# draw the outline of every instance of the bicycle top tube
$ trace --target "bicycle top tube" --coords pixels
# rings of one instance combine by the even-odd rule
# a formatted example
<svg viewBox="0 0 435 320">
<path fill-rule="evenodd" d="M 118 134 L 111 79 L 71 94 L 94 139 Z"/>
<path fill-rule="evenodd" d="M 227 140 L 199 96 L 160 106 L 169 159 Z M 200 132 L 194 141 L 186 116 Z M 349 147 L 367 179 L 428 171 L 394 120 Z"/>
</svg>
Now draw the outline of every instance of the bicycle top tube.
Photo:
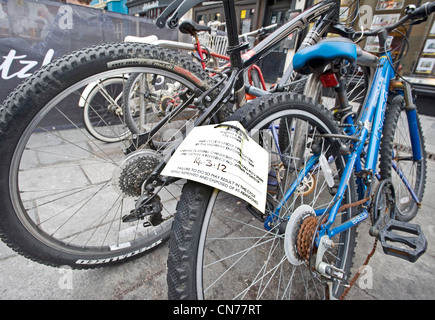
<svg viewBox="0 0 435 320">
<path fill-rule="evenodd" d="M 354 169 L 356 162 L 360 160 L 360 156 L 368 139 L 369 143 L 365 158 L 365 171 L 374 174 L 376 169 L 381 137 L 387 102 L 390 80 L 394 78 L 395 74 L 394 68 L 391 62 L 391 49 L 387 48 L 380 56 L 377 68 L 369 90 L 368 96 L 364 104 L 363 110 L 357 124 L 355 124 L 357 131 L 354 137 L 358 137 L 358 141 L 352 142 L 354 147 L 352 152 L 346 156 L 346 164 L 337 190 L 331 206 L 328 210 L 317 213 L 323 215 L 327 213 L 329 214 L 327 222 L 319 231 L 317 242 L 324 235 L 331 237 L 367 219 L 368 215 L 366 210 L 362 210 L 358 216 L 331 229 L 339 210 Z M 417 9 L 409 12 L 393 26 L 378 29 L 373 31 L 365 32 L 365 36 L 374 35 L 379 36 L 380 40 L 386 38 L 386 34 L 409 20 L 419 23 L 425 17 L 424 15 L 435 11 L 435 2 L 428 3 Z M 287 201 L 293 191 L 290 187 L 285 196 Z M 307 170 L 303 169 L 297 180 L 301 180 Z M 315 159 L 315 154 L 311 159 Z"/>
<path fill-rule="evenodd" d="M 253 64 L 261 58 L 269 53 L 277 45 L 285 39 L 291 34 L 295 32 L 303 29 L 315 20 L 327 12 L 330 19 L 325 19 L 330 23 L 334 21 L 333 17 L 338 18 L 340 0 L 327 0 L 319 3 L 304 11 L 280 27 L 255 46 L 247 54 L 251 57 L 243 62 L 243 69 Z"/>
</svg>

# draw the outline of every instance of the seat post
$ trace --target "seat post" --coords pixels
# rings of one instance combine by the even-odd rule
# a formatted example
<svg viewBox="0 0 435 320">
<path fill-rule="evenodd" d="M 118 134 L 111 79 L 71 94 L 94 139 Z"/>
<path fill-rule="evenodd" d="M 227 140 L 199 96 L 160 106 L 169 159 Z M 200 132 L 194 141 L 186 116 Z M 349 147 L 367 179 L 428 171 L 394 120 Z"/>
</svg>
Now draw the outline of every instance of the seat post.
<svg viewBox="0 0 435 320">
<path fill-rule="evenodd" d="M 227 31 L 228 43 L 229 49 L 236 48 L 239 46 L 238 30 L 237 25 L 237 18 L 235 12 L 235 7 L 234 0 L 223 0 L 224 14 L 225 14 Z M 232 68 L 240 69 L 242 67 L 242 63 L 240 51 L 236 50 L 233 51 L 229 50 L 230 60 Z"/>
<path fill-rule="evenodd" d="M 237 20 L 234 0 L 223 0 L 224 14 L 225 14 L 227 31 L 228 43 L 228 52 L 230 59 L 232 73 L 242 69 L 243 65 L 242 63 L 241 52 L 245 48 L 239 44 L 239 40 Z M 234 94 L 236 101 L 236 107 L 239 108 L 243 106 L 246 102 L 245 93 L 244 81 L 243 76 L 239 76 L 235 83 L 234 88 Z"/>
</svg>

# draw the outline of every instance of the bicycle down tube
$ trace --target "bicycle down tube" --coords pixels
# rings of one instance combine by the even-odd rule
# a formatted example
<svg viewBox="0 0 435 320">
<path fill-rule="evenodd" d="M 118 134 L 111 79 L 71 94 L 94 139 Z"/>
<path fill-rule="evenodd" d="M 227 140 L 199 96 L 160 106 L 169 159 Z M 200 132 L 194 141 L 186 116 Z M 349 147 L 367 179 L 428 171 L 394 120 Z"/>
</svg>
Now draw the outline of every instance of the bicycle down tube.
<svg viewBox="0 0 435 320">
<path fill-rule="evenodd" d="M 354 142 L 354 150 L 350 155 L 346 156 L 346 165 L 333 204 L 330 208 L 315 211 L 317 217 L 328 212 L 329 216 L 326 223 L 320 231 L 317 240 L 317 246 L 323 235 L 328 235 L 329 239 L 367 219 L 369 215 L 368 211 L 364 208 L 360 214 L 348 221 L 329 230 L 329 228 L 335 220 L 351 176 L 352 177 L 354 168 L 358 168 L 357 163 L 365 145 L 365 141 L 369 139 L 368 148 L 366 152 L 364 171 L 369 172 L 373 175 L 376 171 L 377 162 L 388 94 L 390 80 L 394 79 L 394 71 L 390 63 L 392 54 L 388 52 L 379 59 L 379 66 L 376 71 L 372 85 L 359 122 L 360 129 L 356 134 L 358 141 Z M 308 161 L 281 201 L 275 210 L 274 214 L 265 223 L 265 227 L 272 217 L 278 217 L 283 204 L 287 202 L 295 191 L 297 186 L 306 176 L 316 164 L 319 158 L 319 154 L 314 154 Z M 419 146 L 419 136 L 415 119 L 415 109 L 407 111 L 409 127 L 413 140 L 414 160 L 420 160 L 422 153 Z M 405 177 L 393 163 L 393 167 L 399 174 L 415 200 L 416 196 Z M 348 120 L 352 121 L 351 116 Z"/>
</svg>

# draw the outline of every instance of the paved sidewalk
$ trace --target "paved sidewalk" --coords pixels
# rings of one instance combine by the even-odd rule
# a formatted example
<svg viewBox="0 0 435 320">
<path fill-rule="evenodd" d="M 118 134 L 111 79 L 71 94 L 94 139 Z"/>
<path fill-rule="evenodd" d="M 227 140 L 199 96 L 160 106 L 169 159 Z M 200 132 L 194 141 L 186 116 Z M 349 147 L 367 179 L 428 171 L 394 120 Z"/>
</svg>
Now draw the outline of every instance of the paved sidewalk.
<svg viewBox="0 0 435 320">
<path fill-rule="evenodd" d="M 166 262 L 168 251 L 167 244 L 162 245 L 146 256 L 118 266 L 84 271 L 52 268 L 35 263 L 15 253 L 0 242 L 0 299 L 18 299 L 22 300 L 39 299 L 129 299 L 163 300 L 167 298 L 166 279 Z M 435 276 L 434 272 L 435 258 L 435 221 L 433 217 L 435 210 L 435 160 L 428 160 L 428 167 L 426 189 L 423 205 L 417 217 L 414 221 L 421 225 L 428 241 L 428 250 L 416 263 L 412 264 L 400 259 L 385 255 L 379 245 L 366 270 L 347 296 L 348 300 L 361 299 L 392 299 L 397 300 L 406 299 L 435 299 Z M 361 265 L 372 248 L 374 238 L 368 237 L 364 229 L 368 230 L 368 224 L 364 224 L 359 230 L 359 235 L 357 251 L 361 253 L 354 258 L 355 269 Z M 427 116 L 421 116 L 423 128 L 426 138 L 426 148 L 429 153 L 435 153 L 435 118 Z"/>
</svg>

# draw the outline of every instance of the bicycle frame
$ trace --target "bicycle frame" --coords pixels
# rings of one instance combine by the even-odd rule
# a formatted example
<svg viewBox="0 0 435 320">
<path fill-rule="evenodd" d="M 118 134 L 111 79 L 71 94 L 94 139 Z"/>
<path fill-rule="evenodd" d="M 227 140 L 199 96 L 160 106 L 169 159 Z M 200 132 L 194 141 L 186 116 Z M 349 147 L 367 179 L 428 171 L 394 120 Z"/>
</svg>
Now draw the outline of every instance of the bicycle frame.
<svg viewBox="0 0 435 320">
<path fill-rule="evenodd" d="M 228 41 L 229 46 L 228 51 L 230 58 L 232 72 L 238 72 L 249 67 L 273 50 L 280 42 L 287 38 L 290 34 L 304 29 L 317 18 L 324 16 L 312 29 L 306 38 L 303 45 L 309 45 L 318 41 L 326 32 L 326 30 L 338 20 L 340 4 L 340 0 L 325 0 L 315 5 L 301 13 L 282 26 L 245 54 L 242 60 L 240 52 L 247 47 L 243 44 L 239 44 L 237 21 L 235 14 L 235 7 L 234 0 L 222 0 L 226 21 Z M 192 7 L 202 2 L 204 0 L 175 0 L 165 10 L 156 21 L 157 26 L 163 27 L 167 21 L 168 27 L 175 28 L 180 18 Z M 234 89 L 237 105 L 240 107 L 245 103 L 243 78 L 237 76 L 235 82 L 229 82 L 224 90 L 227 91 L 227 87 Z M 283 80 L 275 87 L 274 91 L 281 91 L 286 81 L 293 72 L 291 65 L 282 78 Z M 268 93 L 268 91 L 255 89 L 248 93 L 256 96 L 260 96 Z M 220 101 L 215 102 L 209 109 L 213 109 Z"/>
<path fill-rule="evenodd" d="M 203 112 L 195 121 L 193 126 L 198 126 L 206 124 L 210 121 L 221 104 L 233 93 L 237 108 L 243 106 L 246 101 L 246 93 L 251 94 L 257 97 L 271 93 L 257 88 L 246 91 L 242 73 L 270 52 L 283 40 L 293 33 L 301 31 L 316 19 L 323 17 L 311 29 L 309 33 L 305 38 L 303 46 L 310 45 L 319 41 L 334 24 L 338 21 L 340 4 L 340 0 L 325 0 L 304 11 L 279 28 L 242 56 L 241 52 L 247 48 L 247 44 L 239 44 L 239 38 L 234 0 L 223 0 L 224 13 L 227 20 L 226 24 L 228 40 L 228 53 L 230 61 L 229 70 L 229 75 L 223 74 L 220 82 L 196 99 L 196 103 L 203 108 Z M 168 25 L 174 29 L 177 25 L 178 19 L 194 5 L 203 1 L 199 0 L 176 0 L 167 8 L 157 20 L 156 24 L 160 26 L 164 25 L 169 14 L 175 11 L 169 20 Z M 179 145 L 174 144 L 168 154 L 148 177 L 145 184 L 160 181 L 163 185 L 170 182 L 173 178 L 167 177 L 162 180 L 159 176 L 169 158 Z M 148 141 L 148 137 L 154 134 L 161 127 L 157 124 L 151 131 L 140 134 L 132 139 L 132 144 L 125 149 L 125 154 L 132 152 Z M 161 123 L 181 112 L 193 101 L 192 95 L 184 103 L 167 114 Z M 284 80 L 275 87 L 274 91 L 283 91 L 287 78 L 294 72 L 291 65 L 285 72 Z M 210 93 L 223 84 L 218 94 L 211 100 Z M 347 35 L 338 28 L 334 28 L 334 32 Z M 185 134 L 189 133 L 189 129 Z"/>
<path fill-rule="evenodd" d="M 326 0 L 319 3 L 307 10 L 301 13 L 279 28 L 250 50 L 244 54 L 242 60 L 241 51 L 247 48 L 239 43 L 239 36 L 237 30 L 237 20 L 235 16 L 235 5 L 234 0 L 223 0 L 224 13 L 227 19 L 228 51 L 230 62 L 230 74 L 226 80 L 224 86 L 219 93 L 204 110 L 203 114 L 196 120 L 194 126 L 202 125 L 207 123 L 224 99 L 234 90 L 234 94 L 237 106 L 240 107 L 246 102 L 245 85 L 241 75 L 243 70 L 247 69 L 253 65 L 260 59 L 274 49 L 276 45 L 292 33 L 303 30 L 309 23 L 323 15 L 327 15 L 310 31 L 310 34 L 306 38 L 306 45 L 317 42 L 325 32 L 338 18 L 339 10 L 340 0 Z M 180 17 L 195 4 L 201 0 L 179 0 L 172 3 L 162 14 L 157 20 L 157 26 L 163 26 L 169 14 L 175 11 L 168 22 L 168 26 L 176 28 L 179 17 Z M 127 150 L 127 152 L 135 151 L 136 146 L 144 143 L 149 133 L 146 133 L 139 136 Z M 256 88 L 246 93 L 259 97 L 270 93 L 267 91 Z M 214 88 L 205 93 L 198 100 L 202 104 Z M 285 74 L 289 75 L 294 71 L 291 65 Z M 180 112 L 187 104 L 178 107 L 174 112 Z M 283 85 L 279 84 L 275 90 L 282 90 Z M 173 117 L 169 114 L 169 118 Z"/>
<path fill-rule="evenodd" d="M 325 20 L 324 18 L 315 26 L 310 31 L 301 47 L 318 42 L 322 36 L 338 17 L 340 0 L 328 0 L 321 2 L 307 10 L 301 13 L 279 28 L 246 53 L 241 57 L 240 53 L 245 47 L 239 44 L 239 40 L 236 23 L 236 18 L 233 17 L 235 10 L 234 0 L 223 0 L 225 16 L 230 17 L 227 26 L 227 30 L 229 47 L 228 51 L 231 64 L 231 74 L 222 91 L 222 92 L 227 93 L 234 89 L 236 99 L 240 108 L 244 103 L 244 86 L 243 79 L 239 78 L 239 73 L 253 65 L 260 59 L 272 51 L 280 42 L 291 34 L 303 30 L 310 22 L 319 17 L 326 14 Z M 203 115 L 195 125 L 200 125 L 221 102 L 221 98 L 215 98 Z M 291 64 L 274 90 L 282 91 L 287 78 L 293 71 Z M 256 88 L 251 91 L 248 89 L 248 93 L 259 97 L 270 92 Z"/>
<path fill-rule="evenodd" d="M 228 52 L 230 62 L 229 69 L 230 75 L 222 74 L 222 79 L 213 87 L 199 96 L 195 102 L 203 109 L 203 113 L 195 120 L 193 127 L 206 124 L 211 120 L 221 104 L 233 93 L 237 107 L 243 106 L 246 102 L 246 93 L 257 97 L 270 93 L 267 91 L 255 88 L 255 92 L 245 89 L 245 83 L 242 75 L 243 71 L 254 65 L 258 60 L 274 49 L 276 45 L 293 33 L 303 30 L 309 23 L 322 16 L 324 17 L 318 21 L 305 38 L 305 45 L 315 44 L 338 19 L 339 15 L 340 0 L 325 0 L 298 15 L 279 28 L 242 56 L 241 52 L 247 48 L 246 44 L 240 45 L 237 24 L 235 5 L 234 0 L 223 0 L 224 13 L 227 20 Z M 148 138 L 157 132 L 165 122 L 184 110 L 193 102 L 193 94 L 183 103 L 166 115 L 151 131 L 140 134 L 133 137 L 131 145 L 126 148 L 124 153 L 129 154 L 148 142 Z M 178 7 L 167 24 L 172 27 L 176 27 L 178 20 L 177 15 L 184 15 L 193 5 L 202 0 L 176 0 L 167 8 L 157 20 L 156 25 L 163 26 L 169 13 L 172 13 L 174 8 Z M 167 155 L 154 169 L 144 183 L 143 187 L 151 184 L 149 189 L 154 190 L 154 184 L 166 185 L 177 179 L 172 177 L 160 177 L 161 172 L 181 141 L 172 146 Z M 210 93 L 223 84 L 213 101 L 210 97 Z M 276 86 L 275 90 L 283 90 L 287 79 L 283 77 L 284 81 Z M 294 73 L 291 65 L 285 73 L 286 78 Z M 191 130 L 186 130 L 185 136 Z"/>
<path fill-rule="evenodd" d="M 354 124 L 352 118 L 348 116 L 347 123 L 351 125 L 351 130 L 348 131 L 349 137 L 352 137 L 353 148 L 354 151 L 345 157 L 346 164 L 332 205 L 326 209 L 316 210 L 315 214 L 319 216 L 329 213 L 328 221 L 320 228 L 319 233 L 316 239 L 316 244 L 319 245 L 320 240 L 325 234 L 330 238 L 350 228 L 355 226 L 368 218 L 369 214 L 367 209 L 363 208 L 360 214 L 348 221 L 331 229 L 336 217 L 350 179 L 354 173 L 354 168 L 356 176 L 362 170 L 370 173 L 371 177 L 375 175 L 386 108 L 390 82 L 395 76 L 393 68 L 390 63 L 391 59 L 391 52 L 386 52 L 379 60 L 379 64 L 376 70 L 372 84 L 361 115 L 357 124 Z M 266 219 L 265 224 L 266 229 L 272 220 L 277 218 L 282 207 L 291 197 L 300 183 L 317 164 L 321 153 L 311 155 L 304 168 L 287 191 L 283 199 L 277 207 L 272 215 Z M 413 138 L 413 158 L 417 161 L 422 158 L 422 150 L 420 149 L 419 136 L 416 118 L 416 108 L 407 111 L 408 121 L 410 133 Z M 413 190 L 398 168 L 393 163 L 393 167 L 398 173 L 409 190 Z M 369 187 L 365 186 L 360 180 L 358 185 L 363 186 L 366 190 L 360 190 L 359 197 L 361 200 Z M 363 169 L 360 156 L 363 150 L 366 152 L 364 168 Z M 365 150 L 365 143 L 368 138 L 369 140 L 368 148 Z M 413 192 L 413 199 L 418 199 Z"/>
</svg>

